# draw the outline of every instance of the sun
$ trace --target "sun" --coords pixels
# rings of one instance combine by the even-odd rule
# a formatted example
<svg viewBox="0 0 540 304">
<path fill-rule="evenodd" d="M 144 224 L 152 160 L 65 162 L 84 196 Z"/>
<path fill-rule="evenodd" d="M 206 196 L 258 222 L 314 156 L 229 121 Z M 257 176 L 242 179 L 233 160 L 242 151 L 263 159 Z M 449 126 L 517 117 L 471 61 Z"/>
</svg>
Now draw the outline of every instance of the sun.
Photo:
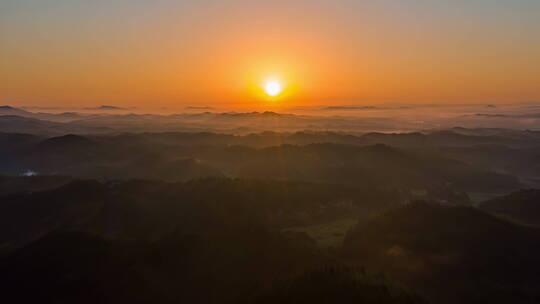
<svg viewBox="0 0 540 304">
<path fill-rule="evenodd" d="M 266 94 L 272 97 L 273 97 L 277 96 L 282 93 L 283 89 L 282 83 L 278 80 L 274 79 L 270 80 L 268 80 L 264 82 L 263 87 Z"/>
</svg>

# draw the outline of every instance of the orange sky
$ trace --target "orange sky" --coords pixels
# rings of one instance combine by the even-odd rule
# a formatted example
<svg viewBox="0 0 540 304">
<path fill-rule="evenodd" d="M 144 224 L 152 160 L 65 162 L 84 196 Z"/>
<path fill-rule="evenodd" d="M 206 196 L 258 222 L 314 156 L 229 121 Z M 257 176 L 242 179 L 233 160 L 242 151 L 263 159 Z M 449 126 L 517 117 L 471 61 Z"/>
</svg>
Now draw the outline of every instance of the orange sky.
<svg viewBox="0 0 540 304">
<path fill-rule="evenodd" d="M 93 106 L 103 104 L 154 108 L 159 107 L 214 106 L 258 109 L 313 105 L 396 103 L 483 103 L 540 101 L 540 1 L 530 0 L 506 1 L 502 0 L 440 1 L 355 1 L 351 0 L 325 1 L 210 1 L 134 0 L 100 1 L 35 0 L 27 1 L 6 0 L 0 3 L 0 103 L 20 106 Z M 269 100 L 260 93 L 261 82 L 268 77 L 280 78 L 286 89 L 281 98 Z"/>
</svg>

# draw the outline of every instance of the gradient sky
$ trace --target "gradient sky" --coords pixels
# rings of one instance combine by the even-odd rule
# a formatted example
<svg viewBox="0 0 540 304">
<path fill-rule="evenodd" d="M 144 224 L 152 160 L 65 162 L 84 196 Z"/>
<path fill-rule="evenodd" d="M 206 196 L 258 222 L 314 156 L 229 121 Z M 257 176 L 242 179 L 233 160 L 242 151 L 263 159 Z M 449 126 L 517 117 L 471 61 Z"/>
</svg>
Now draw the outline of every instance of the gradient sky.
<svg viewBox="0 0 540 304">
<path fill-rule="evenodd" d="M 93 106 L 103 104 L 143 107 L 175 107 L 213 105 L 251 107 L 369 104 L 389 103 L 490 103 L 540 101 L 540 0 L 534 0 L 310 0 L 238 1 L 216 0 L 178 1 L 166 0 L 0 0 L 0 103 L 21 106 Z M 266 100 L 257 92 L 264 77 L 281 78 L 287 88 L 280 100 Z"/>
</svg>

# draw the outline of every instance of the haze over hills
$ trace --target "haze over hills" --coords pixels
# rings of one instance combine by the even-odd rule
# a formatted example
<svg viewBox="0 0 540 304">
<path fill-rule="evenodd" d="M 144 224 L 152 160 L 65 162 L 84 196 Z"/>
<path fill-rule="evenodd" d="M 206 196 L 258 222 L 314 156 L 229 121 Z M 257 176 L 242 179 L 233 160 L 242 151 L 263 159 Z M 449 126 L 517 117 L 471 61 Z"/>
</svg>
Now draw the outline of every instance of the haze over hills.
<svg viewBox="0 0 540 304">
<path fill-rule="evenodd" d="M 0 299 L 1 303 L 93 304 L 540 304 L 540 0 L 407 1 L 385 0 L 296 0 L 280 1 L 216 0 L 146 1 L 0 0 Z"/>
<path fill-rule="evenodd" d="M 359 111 L 365 116 L 348 116 L 266 112 L 203 112 L 176 114 L 125 113 L 122 109 L 99 109 L 95 112 L 34 112 L 2 106 L 0 114 L 0 270 L 4 275 L 0 285 L 6 299 L 52 303 L 179 303 L 185 301 L 205 303 L 345 303 L 507 303 L 519 297 L 521 303 L 536 303 L 540 231 L 536 227 L 540 218 L 535 191 L 519 189 L 540 187 L 540 131 L 520 128 L 522 118 L 534 127 L 535 115 L 510 113 L 503 116 L 451 114 L 418 124 L 417 117 L 389 116 L 383 119 L 364 112 L 382 109 L 333 108 L 328 111 Z M 505 119 L 511 128 L 501 127 L 498 121 L 483 128 L 484 121 Z M 24 294 L 22 287 L 35 291 Z"/>
<path fill-rule="evenodd" d="M 294 132 L 302 130 L 343 132 L 353 133 L 380 132 L 410 132 L 451 129 L 455 127 L 463 127 L 469 129 L 497 129 L 530 130 L 540 129 L 540 114 L 530 112 L 535 110 L 534 104 L 488 108 L 484 106 L 441 106 L 369 107 L 361 111 L 351 111 L 349 107 L 341 107 L 341 111 L 329 110 L 325 108 L 299 109 L 290 109 L 293 114 L 270 112 L 199 112 L 148 114 L 142 110 L 123 108 L 112 106 L 103 106 L 90 109 L 71 109 L 67 112 L 58 111 L 34 112 L 8 106 L 0 107 L 0 122 L 9 123 L 9 128 L 4 131 L 25 133 L 24 125 L 39 122 L 21 119 L 16 122 L 11 122 L 15 116 L 40 120 L 41 128 L 33 130 L 48 135 L 62 135 L 72 133 L 87 134 L 113 132 L 217 132 L 233 134 L 244 134 L 267 131 L 286 132 Z M 48 126 L 46 122 L 63 123 Z"/>
</svg>

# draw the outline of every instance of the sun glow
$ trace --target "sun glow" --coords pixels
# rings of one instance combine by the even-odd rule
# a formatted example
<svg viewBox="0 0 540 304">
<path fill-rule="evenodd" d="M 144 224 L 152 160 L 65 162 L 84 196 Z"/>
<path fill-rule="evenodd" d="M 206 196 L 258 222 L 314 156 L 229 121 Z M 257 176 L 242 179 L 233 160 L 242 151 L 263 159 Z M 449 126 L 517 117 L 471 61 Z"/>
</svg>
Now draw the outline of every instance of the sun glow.
<svg viewBox="0 0 540 304">
<path fill-rule="evenodd" d="M 283 87 L 280 81 L 274 79 L 265 81 L 263 86 L 265 93 L 270 96 L 273 97 L 277 96 L 282 93 L 283 89 Z"/>
</svg>

